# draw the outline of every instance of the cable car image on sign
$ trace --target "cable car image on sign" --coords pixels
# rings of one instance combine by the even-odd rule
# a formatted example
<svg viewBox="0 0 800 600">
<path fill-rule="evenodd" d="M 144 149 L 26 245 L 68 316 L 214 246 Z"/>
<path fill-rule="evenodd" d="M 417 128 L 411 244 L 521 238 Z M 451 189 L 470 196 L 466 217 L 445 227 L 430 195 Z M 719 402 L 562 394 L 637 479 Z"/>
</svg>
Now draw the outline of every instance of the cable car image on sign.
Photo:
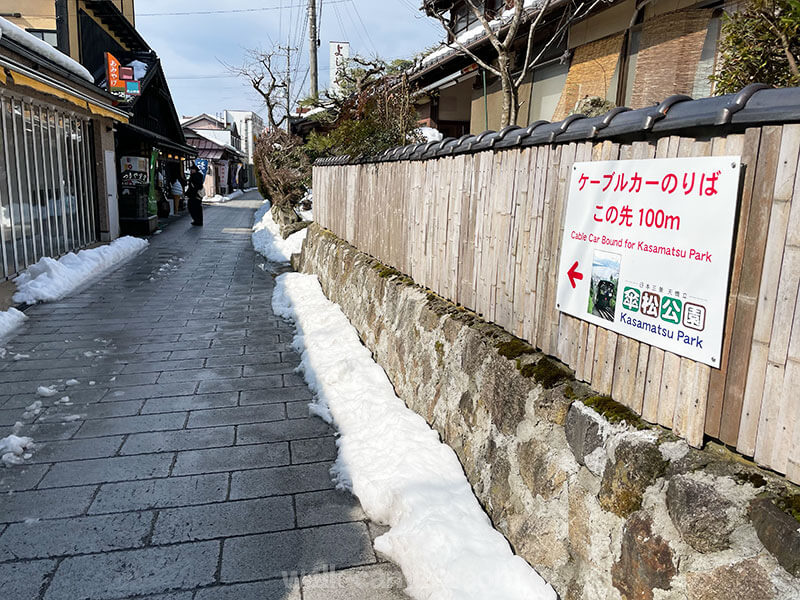
<svg viewBox="0 0 800 600">
<path fill-rule="evenodd" d="M 557 306 L 560 311 L 642 342 L 718 368 L 726 309 L 732 242 L 741 169 L 739 156 L 584 162 L 573 165 L 566 209 L 557 288 Z"/>
</svg>

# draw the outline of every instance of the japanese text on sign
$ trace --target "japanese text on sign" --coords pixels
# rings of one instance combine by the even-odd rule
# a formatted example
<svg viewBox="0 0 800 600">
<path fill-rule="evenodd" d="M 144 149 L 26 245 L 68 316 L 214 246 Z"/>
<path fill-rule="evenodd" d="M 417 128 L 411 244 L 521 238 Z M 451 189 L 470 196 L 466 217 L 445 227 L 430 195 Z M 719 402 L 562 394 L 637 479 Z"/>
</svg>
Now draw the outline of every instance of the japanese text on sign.
<svg viewBox="0 0 800 600">
<path fill-rule="evenodd" d="M 561 311 L 655 346 L 713 366 L 718 366 L 723 330 L 732 239 L 740 171 L 740 158 L 727 156 L 576 163 L 573 168 L 566 210 L 557 293 L 558 306 Z"/>
</svg>

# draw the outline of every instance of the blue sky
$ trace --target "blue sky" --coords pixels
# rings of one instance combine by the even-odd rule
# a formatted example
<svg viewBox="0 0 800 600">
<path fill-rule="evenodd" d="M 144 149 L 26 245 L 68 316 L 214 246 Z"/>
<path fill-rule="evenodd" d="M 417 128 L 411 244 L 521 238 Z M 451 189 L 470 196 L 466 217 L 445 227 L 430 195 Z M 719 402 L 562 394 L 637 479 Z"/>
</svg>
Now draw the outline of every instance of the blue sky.
<svg viewBox="0 0 800 600">
<path fill-rule="evenodd" d="M 136 0 L 136 27 L 161 58 L 179 115 L 192 115 L 204 112 L 213 114 L 226 109 L 264 111 L 259 96 L 241 80 L 230 77 L 222 63 L 241 64 L 248 48 L 268 48 L 277 43 L 301 48 L 294 81 L 306 81 L 304 89 L 308 90 L 308 30 L 305 21 L 307 0 L 232 0 L 225 2 L 206 0 Z M 320 29 L 319 68 L 320 89 L 325 89 L 329 80 L 329 61 L 328 42 L 333 41 L 350 41 L 351 53 L 388 59 L 409 57 L 421 50 L 438 42 L 444 37 L 440 26 L 417 10 L 421 0 L 323 0 Z M 204 11 L 263 9 L 271 9 L 223 14 L 195 14 Z M 196 13 L 188 15 L 167 15 L 163 13 Z"/>
</svg>

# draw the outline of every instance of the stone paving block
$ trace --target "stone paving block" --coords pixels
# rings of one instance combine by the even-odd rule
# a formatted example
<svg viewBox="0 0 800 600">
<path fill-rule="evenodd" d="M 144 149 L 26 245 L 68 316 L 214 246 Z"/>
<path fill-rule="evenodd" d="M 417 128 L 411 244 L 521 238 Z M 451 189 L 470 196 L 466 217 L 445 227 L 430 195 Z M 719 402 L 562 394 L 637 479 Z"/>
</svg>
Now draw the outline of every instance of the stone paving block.
<svg viewBox="0 0 800 600">
<path fill-rule="evenodd" d="M 233 407 L 237 405 L 239 396 L 238 392 L 225 392 L 227 393 L 207 394 L 197 394 L 190 396 L 185 396 L 158 398 L 147 400 L 141 414 L 195 410 L 204 409 Z"/>
<path fill-rule="evenodd" d="M 259 365 L 276 363 L 280 363 L 280 353 L 275 352 L 258 354 L 227 356 L 210 357 L 206 359 L 206 366 L 211 367 L 234 366 Z"/>
<path fill-rule="evenodd" d="M 152 432 L 129 435 L 123 447 L 120 454 L 142 454 L 146 453 L 189 450 L 197 450 L 207 448 L 215 448 L 233 445 L 235 437 L 234 426 L 202 428 L 161 432 Z"/>
<path fill-rule="evenodd" d="M 250 423 L 256 423 L 285 420 L 285 408 L 280 404 L 266 404 L 253 406 L 213 409 L 192 411 L 189 416 L 187 427 L 191 428 L 215 425 L 222 425 Z"/>
<path fill-rule="evenodd" d="M 301 386 L 306 385 L 305 381 L 302 376 L 294 373 L 286 373 L 282 375 L 283 381 L 283 386 L 286 387 L 297 386 Z"/>
<path fill-rule="evenodd" d="M 75 402 L 71 396 L 69 396 L 73 406 L 63 406 L 58 409 L 63 412 L 69 411 L 82 414 L 87 419 L 101 419 L 113 417 L 122 417 L 138 415 L 144 404 L 143 399 L 106 403 L 95 402 L 88 404 Z"/>
<path fill-rule="evenodd" d="M 154 514 L 143 512 L 112 515 L 81 517 L 11 524 L 0 537 L 0 561 L 20 559 L 46 558 L 142 547 L 150 531 Z"/>
<path fill-rule="evenodd" d="M 292 580 L 279 579 L 241 584 L 215 586 L 196 591 L 195 600 L 301 600 L 300 583 L 299 578 Z"/>
<path fill-rule="evenodd" d="M 179 429 L 183 428 L 188 413 L 184 412 L 145 415 L 91 420 L 84 422 L 79 431 L 75 434 L 75 438 L 99 437 L 109 435 L 127 434 L 143 432 L 163 431 Z"/>
<path fill-rule="evenodd" d="M 204 368 L 200 369 L 186 370 L 166 371 L 160 374 L 158 378 L 159 383 L 212 380 L 221 379 L 236 378 L 242 375 L 242 366 L 234 366 L 232 367 Z"/>
<path fill-rule="evenodd" d="M 103 484 L 89 510 L 89 514 L 97 514 L 192 505 L 224 501 L 228 492 L 228 476 L 226 472 L 184 477 L 173 477 L 131 482 Z"/>
<path fill-rule="evenodd" d="M 126 364 L 122 370 L 123 374 L 159 372 L 193 369 L 198 369 L 204 366 L 205 358 L 192 358 L 194 359 L 172 360 L 164 360 L 152 362 L 136 363 Z"/>
<path fill-rule="evenodd" d="M 408 600 L 408 596 L 404 592 L 406 582 L 400 569 L 393 565 L 383 563 L 379 564 L 334 571 L 329 571 L 309 574 L 302 577 L 303 600 Z"/>
<path fill-rule="evenodd" d="M 281 375 L 266 376 L 249 378 L 227 379 L 212 380 L 200 381 L 198 389 L 198 393 L 207 393 L 250 390 L 269 388 L 278 388 L 282 387 L 282 383 Z"/>
<path fill-rule="evenodd" d="M 24 491 L 11 494 L 0 494 L 0 523 L 10 523 L 23 521 L 27 519 L 49 519 L 83 515 L 91 503 L 97 486 L 73 487 L 72 488 Z"/>
<path fill-rule="evenodd" d="M 35 465 L 26 464 L 22 465 L 0 469 L 0 493 L 13 492 L 27 490 L 35 488 L 45 475 L 50 467 L 50 465 Z"/>
<path fill-rule="evenodd" d="M 302 419 L 309 418 L 311 415 L 309 408 L 309 401 L 297 401 L 293 402 L 288 402 L 285 404 L 287 416 L 288 419 Z"/>
<path fill-rule="evenodd" d="M 109 379 L 108 383 L 104 384 L 107 387 L 120 387 L 144 385 L 157 383 L 159 373 L 146 372 L 144 373 L 140 373 L 122 374 L 116 375 Z"/>
<path fill-rule="evenodd" d="M 45 600 L 59 600 L 85 598 L 96 600 L 109 600 L 134 596 L 159 593 L 177 589 L 191 589 L 213 583 L 220 550 L 220 542 L 213 541 L 182 544 L 166 547 L 152 547 L 143 549 L 68 558 L 60 564 L 45 595 Z"/>
<path fill-rule="evenodd" d="M 313 396 L 307 385 L 292 387 L 280 387 L 269 389 L 260 389 L 243 391 L 240 396 L 240 405 L 247 405 L 278 402 L 284 402 L 302 400 L 312 401 Z"/>
<path fill-rule="evenodd" d="M 147 354 L 152 352 L 171 351 L 169 352 L 205 349 L 210 348 L 211 345 L 209 341 L 186 341 L 158 343 L 146 343 L 142 344 L 136 349 L 136 353 L 140 353 Z"/>
<path fill-rule="evenodd" d="M 170 360 L 179 360 L 203 358 L 221 357 L 230 356 L 240 356 L 244 354 L 244 344 L 233 346 L 227 346 L 208 348 L 189 350 L 176 350 L 170 353 Z"/>
<path fill-rule="evenodd" d="M 361 521 L 367 519 L 357 499 L 349 492 L 338 490 L 326 490 L 304 493 L 295 495 L 297 522 L 298 527 L 305 527 L 353 521 Z"/>
<path fill-rule="evenodd" d="M 292 420 L 268 423 L 246 424 L 237 426 L 237 444 L 249 444 L 269 442 L 296 440 L 311 438 L 319 438 L 325 436 L 330 436 L 334 434 L 333 428 L 317 417 Z M 266 405 L 270 406 L 282 406 L 280 405 Z"/>
<path fill-rule="evenodd" d="M 57 561 L 53 560 L 39 560 L 22 562 L 0 564 L 0 582 L 2 582 L 2 596 L 10 600 L 38 600 L 40 590 L 46 579 L 56 569 Z"/>
<path fill-rule="evenodd" d="M 290 442 L 291 452 L 292 464 L 297 464 L 323 461 L 327 460 L 331 461 L 335 459 L 337 455 L 337 451 L 334 437 L 325 437 L 323 438 L 317 438 L 298 440 Z"/>
<path fill-rule="evenodd" d="M 281 577 L 295 573 L 306 573 L 316 570 L 364 565 L 374 563 L 375 559 L 366 527 L 363 523 L 349 523 L 304 529 L 297 529 L 278 533 L 254 535 L 224 540 L 221 576 L 222 582 L 242 582 Z"/>
<path fill-rule="evenodd" d="M 154 530 L 153 543 L 162 544 L 184 541 L 192 541 L 249 534 L 279 531 L 293 528 L 295 524 L 292 499 L 288 495 L 251 500 L 233 501 L 172 509 L 160 511 Z"/>
<path fill-rule="evenodd" d="M 329 471 L 331 466 L 330 462 L 317 463 L 232 472 L 230 495 L 231 499 L 237 499 L 261 497 L 276 495 L 293 494 L 303 492 L 333 489 L 334 485 Z"/>
<path fill-rule="evenodd" d="M 41 442 L 36 441 L 36 447 L 32 457 L 28 462 L 35 463 L 42 463 L 79 460 L 101 458 L 114 456 L 122 444 L 124 436 L 111 436 L 102 438 Z"/>
<path fill-rule="evenodd" d="M 43 423 L 35 423 L 24 427 L 20 435 L 31 436 L 36 443 L 48 441 L 65 440 L 70 439 L 77 432 L 81 425 L 80 422 L 68 423 L 70 422 L 50 423 L 45 422 Z"/>
<path fill-rule="evenodd" d="M 295 364 L 284 362 L 277 362 L 273 363 L 253 364 L 243 366 L 243 377 L 252 377 L 276 374 L 288 374 L 293 373 L 297 365 Z"/>
<path fill-rule="evenodd" d="M 61 463 L 54 464 L 41 482 L 38 488 L 58 487 L 154 478 L 167 476 L 173 457 L 173 453 L 117 457 Z"/>
<path fill-rule="evenodd" d="M 197 382 L 182 382 L 178 383 L 146 385 L 109 390 L 102 399 L 102 401 L 112 401 L 138 399 L 147 399 L 170 396 L 190 395 L 194 393 L 197 387 Z"/>
<path fill-rule="evenodd" d="M 240 470 L 262 467 L 289 465 L 289 451 L 287 442 L 254 446 L 239 446 L 235 447 L 179 452 L 171 475 L 181 475 Z"/>
</svg>

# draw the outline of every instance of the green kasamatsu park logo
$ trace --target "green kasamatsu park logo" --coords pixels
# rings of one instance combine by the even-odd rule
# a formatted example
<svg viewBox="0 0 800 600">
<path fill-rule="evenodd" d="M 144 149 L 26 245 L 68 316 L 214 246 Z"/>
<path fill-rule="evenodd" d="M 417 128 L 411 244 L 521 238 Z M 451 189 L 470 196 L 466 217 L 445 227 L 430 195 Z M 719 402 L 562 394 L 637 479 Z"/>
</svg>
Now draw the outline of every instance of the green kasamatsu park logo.
<svg viewBox="0 0 800 600">
<path fill-rule="evenodd" d="M 636 313 L 675 325 L 681 325 L 701 332 L 705 325 L 706 310 L 704 306 L 690 302 L 684 301 L 678 298 L 649 291 L 645 291 L 627 285 L 623 290 L 622 297 L 622 306 L 632 313 Z"/>
</svg>

